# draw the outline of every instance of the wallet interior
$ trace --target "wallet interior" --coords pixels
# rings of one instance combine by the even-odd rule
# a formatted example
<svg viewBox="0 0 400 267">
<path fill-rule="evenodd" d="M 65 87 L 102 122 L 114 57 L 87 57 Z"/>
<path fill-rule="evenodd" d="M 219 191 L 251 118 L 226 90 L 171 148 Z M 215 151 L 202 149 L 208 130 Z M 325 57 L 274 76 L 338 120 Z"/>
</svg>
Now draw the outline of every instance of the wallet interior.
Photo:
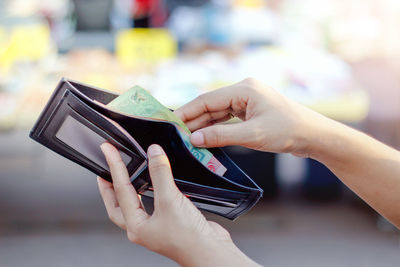
<svg viewBox="0 0 400 267">
<path fill-rule="evenodd" d="M 56 90 L 31 133 L 31 137 L 66 157 L 87 168 L 98 175 L 110 181 L 111 177 L 108 167 L 99 148 L 101 143 L 108 141 L 120 150 L 122 159 L 127 166 L 132 183 L 138 192 L 144 196 L 152 197 L 152 187 L 147 168 L 147 158 L 145 152 L 150 145 L 155 143 L 161 145 L 169 158 L 176 183 L 180 190 L 199 208 L 213 212 L 232 219 L 251 207 L 261 197 L 262 191 L 246 174 L 237 167 L 221 149 L 216 148 L 208 150 L 228 169 L 223 176 L 213 173 L 194 157 L 185 145 L 175 125 L 167 121 L 139 117 L 121 113 L 104 106 L 119 95 L 64 79 Z"/>
</svg>

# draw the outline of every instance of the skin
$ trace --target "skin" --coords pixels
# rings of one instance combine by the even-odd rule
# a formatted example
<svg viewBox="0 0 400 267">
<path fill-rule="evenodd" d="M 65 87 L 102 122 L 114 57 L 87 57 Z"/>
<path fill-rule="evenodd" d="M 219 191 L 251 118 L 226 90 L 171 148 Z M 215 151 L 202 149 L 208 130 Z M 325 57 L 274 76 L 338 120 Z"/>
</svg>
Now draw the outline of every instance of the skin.
<svg viewBox="0 0 400 267">
<path fill-rule="evenodd" d="M 281 153 L 291 153 L 297 156 L 313 158 L 326 166 L 344 183 L 372 207 L 399 228 L 400 224 L 400 152 L 383 144 L 372 138 L 358 131 L 323 116 L 282 96 L 272 88 L 264 85 L 252 79 L 247 79 L 237 84 L 202 95 L 176 111 L 193 133 L 191 139 L 193 144 L 200 147 L 213 147 L 231 145 L 240 145 L 257 150 Z M 227 111 L 239 117 L 243 122 L 229 125 L 214 124 L 226 120 Z"/>
<path fill-rule="evenodd" d="M 360 132 L 325 117 L 284 97 L 273 89 L 252 79 L 247 79 L 239 83 L 204 94 L 175 111 L 193 133 L 191 137 L 192 144 L 199 147 L 220 147 L 230 145 L 238 145 L 257 150 L 280 153 L 291 153 L 297 156 L 312 158 L 324 164 L 332 171 L 350 188 L 371 206 L 400 229 L 400 152 L 389 147 Z M 129 182 L 128 174 L 117 150 L 108 144 L 103 144 L 102 148 L 112 173 L 113 185 L 99 178 L 99 187 L 110 219 L 117 225 L 127 231 L 128 238 L 132 241 L 170 258 L 184 266 L 247 266 L 256 265 L 235 246 L 226 230 L 216 223 L 207 221 L 188 199 L 181 194 L 174 183 L 168 160 L 159 146 L 151 146 L 148 152 L 150 173 L 155 192 L 155 210 L 152 216 L 147 215 L 142 208 L 140 200 L 134 189 Z M 230 119 L 234 115 L 242 121 L 232 124 L 220 124 Z"/>
<path fill-rule="evenodd" d="M 111 171 L 113 180 L 112 184 L 103 179 L 98 178 L 99 189 L 105 205 L 110 220 L 127 232 L 128 239 L 153 251 L 168 257 L 183 266 L 258 266 L 235 246 L 228 232 L 218 224 L 207 220 L 197 208 L 179 191 L 174 182 L 168 159 L 161 147 L 157 145 L 150 146 L 148 150 L 149 170 L 154 190 L 154 211 L 152 215 L 148 215 L 144 210 L 140 199 L 130 182 L 126 168 L 117 149 L 105 142 L 101 147 Z"/>
</svg>

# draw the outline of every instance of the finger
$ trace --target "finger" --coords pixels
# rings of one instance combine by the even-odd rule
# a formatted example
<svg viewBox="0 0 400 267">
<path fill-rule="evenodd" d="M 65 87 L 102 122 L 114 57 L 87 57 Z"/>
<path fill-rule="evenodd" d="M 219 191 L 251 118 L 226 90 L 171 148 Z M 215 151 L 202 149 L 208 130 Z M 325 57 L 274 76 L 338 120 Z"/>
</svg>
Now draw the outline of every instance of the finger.
<svg viewBox="0 0 400 267">
<path fill-rule="evenodd" d="M 228 114 L 221 118 L 213 121 L 213 124 L 220 123 L 222 123 L 230 120 L 234 118 L 232 115 L 233 114 L 228 113 L 230 114 Z"/>
<path fill-rule="evenodd" d="M 189 128 L 191 131 L 197 131 L 199 129 L 208 127 L 216 124 L 225 122 L 231 120 L 233 118 L 231 114 L 230 113 L 219 119 L 210 121 L 206 123 L 201 125 L 201 127 L 197 128 L 193 127 L 193 129 Z M 185 124 L 187 125 L 191 122 L 187 123 Z"/>
<path fill-rule="evenodd" d="M 194 119 L 189 121 L 185 122 L 186 126 L 192 131 L 205 127 L 211 122 L 215 122 L 227 117 L 229 119 L 230 119 L 230 115 L 229 114 L 233 111 L 229 108 L 221 111 L 212 112 L 208 113 L 205 113 Z"/>
<path fill-rule="evenodd" d="M 240 112 L 245 106 L 240 104 L 241 100 L 245 100 L 238 94 L 237 86 L 227 86 L 214 91 L 201 95 L 178 109 L 175 112 L 176 115 L 181 118 L 183 122 L 190 121 L 197 118 L 205 113 L 211 113 L 225 110 L 230 109 L 236 112 Z"/>
<path fill-rule="evenodd" d="M 126 228 L 125 221 L 117 200 L 115 194 L 112 183 L 109 182 L 100 177 L 97 177 L 97 179 L 99 190 L 105 206 L 109 219 L 115 224 L 121 228 L 125 230 L 126 230 Z"/>
<path fill-rule="evenodd" d="M 138 196 L 129 179 L 128 172 L 125 165 L 122 160 L 119 151 L 115 147 L 108 143 L 101 144 L 101 149 L 105 156 L 112 175 L 113 185 L 114 191 L 122 212 L 125 222 L 133 227 L 141 222 L 148 217 L 147 213 L 142 209 Z"/>
<path fill-rule="evenodd" d="M 191 140 L 190 138 L 192 144 L 197 147 L 221 147 L 231 145 L 243 145 L 249 142 L 252 137 L 251 131 L 250 122 L 239 122 L 241 123 L 223 124 L 219 124 L 210 126 L 199 130 L 191 134 Z M 246 140 L 244 140 L 244 136 L 246 136 Z"/>
<path fill-rule="evenodd" d="M 155 209 L 162 201 L 164 204 L 173 201 L 179 191 L 175 184 L 170 166 L 169 161 L 165 153 L 162 148 L 158 145 L 153 144 L 148 149 L 149 171 L 154 190 Z"/>
</svg>

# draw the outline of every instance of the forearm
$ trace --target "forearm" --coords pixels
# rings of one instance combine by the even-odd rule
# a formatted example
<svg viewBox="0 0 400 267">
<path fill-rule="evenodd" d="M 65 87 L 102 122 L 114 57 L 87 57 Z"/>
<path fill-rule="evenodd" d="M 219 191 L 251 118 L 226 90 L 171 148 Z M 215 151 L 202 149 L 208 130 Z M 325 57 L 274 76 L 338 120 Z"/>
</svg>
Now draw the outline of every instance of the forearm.
<svg viewBox="0 0 400 267">
<path fill-rule="evenodd" d="M 325 165 L 350 188 L 372 207 L 398 227 L 400 227 L 400 152 L 393 149 L 362 133 L 337 122 L 327 119 L 314 131 L 316 133 L 310 141 L 308 152 L 309 156 Z"/>
<path fill-rule="evenodd" d="M 243 252 L 239 250 L 233 242 L 224 242 L 226 241 L 218 242 L 209 242 L 204 240 L 202 241 L 196 239 L 194 244 L 191 246 L 187 246 L 183 249 L 177 249 L 178 254 L 172 257 L 176 262 L 182 266 L 188 267 L 207 266 L 260 266 L 249 258 Z"/>
</svg>

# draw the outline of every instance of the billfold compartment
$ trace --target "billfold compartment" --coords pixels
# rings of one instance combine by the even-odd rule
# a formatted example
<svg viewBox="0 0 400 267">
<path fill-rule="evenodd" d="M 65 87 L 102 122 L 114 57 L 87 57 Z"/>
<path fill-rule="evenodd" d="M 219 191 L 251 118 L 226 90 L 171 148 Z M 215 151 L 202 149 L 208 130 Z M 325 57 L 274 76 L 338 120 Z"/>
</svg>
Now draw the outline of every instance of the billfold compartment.
<svg viewBox="0 0 400 267">
<path fill-rule="evenodd" d="M 227 169 L 223 177 L 212 172 L 194 157 L 186 147 L 175 125 L 169 122 L 138 117 L 120 113 L 110 109 L 104 106 L 115 98 L 115 94 L 67 80 L 62 80 L 31 132 L 31 137 L 64 156 L 85 167 L 104 178 L 110 180 L 109 172 L 104 164 L 94 164 L 86 159 L 69 146 L 59 140 L 54 141 L 54 138 L 67 120 L 72 117 L 114 145 L 129 159 L 128 170 L 132 178 L 132 183 L 139 193 L 146 196 L 151 196 L 152 190 L 148 171 L 146 167 L 146 156 L 144 152 L 151 144 L 156 143 L 162 146 L 170 160 L 173 173 L 178 187 L 199 208 L 213 212 L 228 218 L 233 219 L 252 207 L 262 195 L 262 190 L 242 171 L 237 167 L 220 148 L 208 149 Z M 110 120 L 117 123 L 124 131 L 112 124 Z M 63 113 L 60 107 L 70 111 Z M 127 132 L 131 138 L 127 138 Z"/>
<path fill-rule="evenodd" d="M 84 99 L 87 105 L 121 125 L 140 145 L 146 151 L 149 146 L 155 143 L 161 145 L 170 159 L 174 175 L 178 179 L 183 176 L 186 181 L 197 182 L 206 185 L 241 191 L 245 192 L 250 189 L 259 189 L 257 185 L 235 164 L 229 158 L 222 150 L 217 148 L 209 149 L 213 154 L 227 169 L 226 173 L 222 176 L 217 175 L 208 169 L 196 159 L 186 147 L 175 125 L 171 122 L 145 118 L 137 117 L 117 112 L 104 106 L 114 99 L 115 95 L 107 99 L 101 94 L 91 88 L 72 82 L 71 84 L 77 88 L 76 93 Z M 105 105 L 100 105 L 94 101 L 96 101 Z M 103 97 L 96 99 L 100 94 Z"/>
</svg>

